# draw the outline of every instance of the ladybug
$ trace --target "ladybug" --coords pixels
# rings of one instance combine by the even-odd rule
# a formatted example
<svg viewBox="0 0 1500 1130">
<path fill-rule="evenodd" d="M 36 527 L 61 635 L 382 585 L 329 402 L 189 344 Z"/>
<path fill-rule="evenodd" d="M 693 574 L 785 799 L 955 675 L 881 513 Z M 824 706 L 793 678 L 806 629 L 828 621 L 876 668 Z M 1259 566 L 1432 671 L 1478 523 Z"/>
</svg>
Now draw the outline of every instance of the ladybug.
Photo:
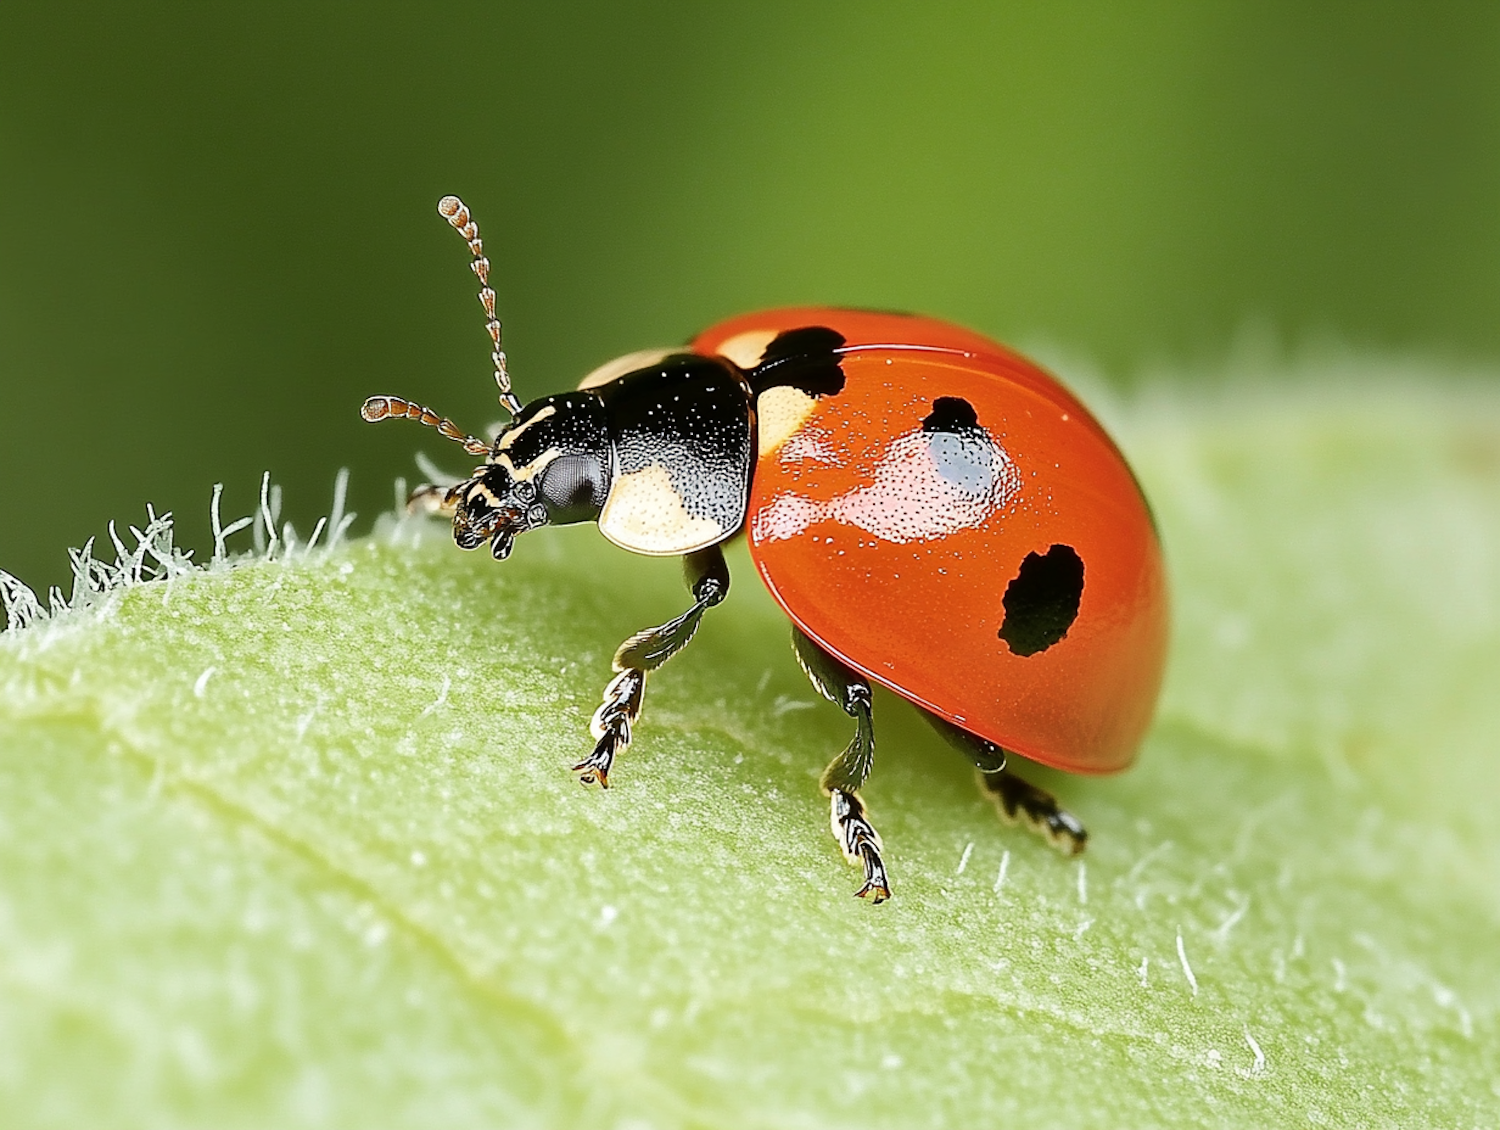
<svg viewBox="0 0 1500 1130">
<path fill-rule="evenodd" d="M 482 242 L 467 207 L 450 195 L 438 209 L 470 245 L 502 404 L 512 417 L 488 443 L 429 409 L 393 396 L 372 397 L 361 408 L 364 419 L 411 418 L 433 427 L 483 461 L 466 480 L 414 490 L 411 506 L 451 517 L 456 544 L 507 558 L 519 533 L 547 525 L 595 521 L 605 538 L 637 554 L 682 557 L 693 604 L 679 616 L 625 640 L 591 727 L 596 746 L 574 768 L 583 783 L 604 786 L 640 715 L 647 676 L 690 642 L 704 614 L 725 599 L 731 586 L 721 547 L 742 533 L 763 582 L 791 620 L 795 655 L 816 689 L 854 719 L 855 735 L 820 778 L 839 848 L 865 875 L 857 894 L 881 902 L 892 892 L 881 841 L 859 795 L 873 764 L 872 686 L 878 683 L 908 700 L 976 767 L 981 785 L 1008 822 L 1025 822 L 1068 855 L 1083 850 L 1088 833 L 1051 795 L 1011 772 L 1009 754 L 1075 773 L 1107 773 L 1127 768 L 1151 718 L 1162 675 L 1167 639 L 1167 598 L 1161 549 L 1148 504 L 1118 448 L 1079 400 L 1035 364 L 984 336 L 931 317 L 803 306 L 735 317 L 703 331 L 685 348 L 635 352 L 590 372 L 577 389 L 522 404 L 512 392 Z"/>
</svg>

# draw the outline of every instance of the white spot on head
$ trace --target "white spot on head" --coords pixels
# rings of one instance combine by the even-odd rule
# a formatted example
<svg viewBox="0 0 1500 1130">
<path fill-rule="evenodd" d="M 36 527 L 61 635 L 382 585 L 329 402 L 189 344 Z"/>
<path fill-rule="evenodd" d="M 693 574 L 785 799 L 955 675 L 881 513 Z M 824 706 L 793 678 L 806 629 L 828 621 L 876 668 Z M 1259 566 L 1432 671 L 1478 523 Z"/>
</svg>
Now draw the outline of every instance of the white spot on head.
<svg viewBox="0 0 1500 1130">
<path fill-rule="evenodd" d="M 541 409 L 531 418 L 509 430 L 500 438 L 497 450 L 503 451 L 509 448 L 515 440 L 530 427 L 556 414 L 556 406 L 549 404 Z"/>
<path fill-rule="evenodd" d="M 562 453 L 557 448 L 550 448 L 540 454 L 530 463 L 520 467 L 514 465 L 508 453 L 502 452 L 495 457 L 492 462 L 504 467 L 515 481 L 522 482 L 532 480 Z M 493 494 L 486 489 L 491 506 L 499 506 L 500 502 Z M 475 473 L 476 477 L 483 474 L 483 465 Z"/>
</svg>

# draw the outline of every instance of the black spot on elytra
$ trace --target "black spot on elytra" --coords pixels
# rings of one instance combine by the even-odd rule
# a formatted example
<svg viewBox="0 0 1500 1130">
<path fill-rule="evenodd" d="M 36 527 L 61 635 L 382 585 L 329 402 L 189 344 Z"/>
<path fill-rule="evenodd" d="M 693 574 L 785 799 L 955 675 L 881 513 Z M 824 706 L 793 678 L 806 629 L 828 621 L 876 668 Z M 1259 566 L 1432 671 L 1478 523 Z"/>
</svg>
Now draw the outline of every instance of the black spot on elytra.
<svg viewBox="0 0 1500 1130">
<path fill-rule="evenodd" d="M 927 432 L 956 432 L 978 427 L 977 415 L 971 404 L 962 398 L 952 397 L 938 397 L 933 401 L 932 412 L 922 421 L 922 431 Z"/>
<path fill-rule="evenodd" d="M 747 379 L 754 393 L 758 394 L 771 387 L 788 386 L 794 387 L 814 397 L 837 394 L 846 385 L 839 352 L 847 340 L 835 330 L 820 326 L 810 326 L 784 332 L 772 340 L 765 349 L 757 365 L 747 373 Z"/>
<path fill-rule="evenodd" d="M 1005 617 L 998 634 L 1014 654 L 1025 657 L 1045 650 L 1064 638 L 1077 617 L 1084 583 L 1084 563 L 1071 546 L 1055 544 L 1043 555 L 1028 552 L 1017 575 L 1008 585 L 1003 598 Z"/>
</svg>

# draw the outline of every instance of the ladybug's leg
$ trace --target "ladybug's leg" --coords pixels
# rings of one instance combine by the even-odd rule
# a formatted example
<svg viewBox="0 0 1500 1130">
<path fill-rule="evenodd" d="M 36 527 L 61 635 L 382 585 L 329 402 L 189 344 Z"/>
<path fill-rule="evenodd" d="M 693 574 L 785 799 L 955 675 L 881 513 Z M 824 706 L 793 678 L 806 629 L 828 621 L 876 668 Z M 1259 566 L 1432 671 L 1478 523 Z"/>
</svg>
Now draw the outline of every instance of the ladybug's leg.
<svg viewBox="0 0 1500 1130">
<path fill-rule="evenodd" d="M 612 663 L 617 674 L 605 689 L 602 703 L 591 720 L 591 732 L 597 742 L 591 754 L 572 768 L 580 774 L 580 783 L 608 786 L 613 759 L 631 743 L 631 727 L 641 711 L 647 674 L 662 665 L 692 639 L 705 611 L 723 601 L 729 590 L 730 576 L 720 548 L 714 546 L 683 556 L 684 573 L 695 602 L 686 612 L 666 623 L 634 634 L 618 647 Z"/>
<path fill-rule="evenodd" d="M 419 469 L 433 481 L 419 484 L 409 492 L 405 505 L 407 513 L 411 515 L 440 516 L 452 519 L 457 507 L 458 496 L 453 489 L 466 480 L 445 473 L 420 452 L 415 458 Z"/>
<path fill-rule="evenodd" d="M 858 792 L 870 774 L 873 762 L 874 744 L 871 684 L 793 627 L 793 647 L 799 662 L 817 690 L 856 720 L 856 734 L 847 748 L 824 770 L 820 785 L 831 801 L 831 829 L 847 860 L 864 868 L 865 882 L 856 893 L 859 897 L 870 895 L 877 904 L 890 897 L 890 885 L 881 854 L 881 839 L 869 821 Z"/>
<path fill-rule="evenodd" d="M 452 517 L 456 511 L 457 499 L 453 497 L 448 487 L 429 483 L 419 485 L 409 492 L 406 504 L 407 514 L 414 515 Z"/>
<path fill-rule="evenodd" d="M 1008 823 L 1023 823 L 1046 839 L 1064 855 L 1076 855 L 1084 850 L 1088 836 L 1086 829 L 1074 815 L 1062 808 L 1051 794 L 1017 776 L 1006 768 L 992 773 L 978 773 L 980 788 L 995 804 L 1002 819 Z"/>
<path fill-rule="evenodd" d="M 983 793 L 994 802 L 1002 819 L 1009 824 L 1024 823 L 1066 855 L 1076 855 L 1085 849 L 1088 834 L 1079 820 L 1060 806 L 1051 794 L 1013 774 L 1006 766 L 1006 753 L 1001 747 L 923 709 L 924 716 L 949 743 L 972 761 L 978 770 L 977 779 Z"/>
</svg>

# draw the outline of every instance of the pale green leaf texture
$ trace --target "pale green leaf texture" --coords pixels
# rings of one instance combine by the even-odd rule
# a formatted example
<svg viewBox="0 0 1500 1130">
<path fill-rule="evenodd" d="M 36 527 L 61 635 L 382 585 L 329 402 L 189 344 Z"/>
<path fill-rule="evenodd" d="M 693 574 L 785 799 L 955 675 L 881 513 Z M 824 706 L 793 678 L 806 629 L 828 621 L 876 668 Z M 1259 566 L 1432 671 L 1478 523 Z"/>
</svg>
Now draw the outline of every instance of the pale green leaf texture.
<svg viewBox="0 0 1500 1130">
<path fill-rule="evenodd" d="M 299 564 L 256 563 L 137 586 L 0 640 L 0 1124 L 11 1126 L 1267 1126 L 1495 1126 L 1500 1107 L 1500 402 L 1493 392 L 1354 382 L 1141 400 L 1112 418 L 1156 507 L 1174 576 L 1174 653 L 1159 718 L 1135 770 L 1111 779 L 1034 772 L 1090 825 L 1090 851 L 1073 862 L 994 818 L 963 763 L 894 697 L 878 700 L 879 765 L 866 794 L 888 850 L 897 897 L 877 908 L 851 898 L 858 876 L 836 855 L 816 777 L 849 736 L 847 718 L 815 697 L 792 661 L 784 621 L 737 550 L 735 590 L 687 651 L 652 680 L 644 721 L 608 792 L 581 790 L 570 772 L 619 639 L 686 606 L 674 564 L 627 556 L 586 528 L 528 534 L 503 567 L 408 522 Z"/>
</svg>

